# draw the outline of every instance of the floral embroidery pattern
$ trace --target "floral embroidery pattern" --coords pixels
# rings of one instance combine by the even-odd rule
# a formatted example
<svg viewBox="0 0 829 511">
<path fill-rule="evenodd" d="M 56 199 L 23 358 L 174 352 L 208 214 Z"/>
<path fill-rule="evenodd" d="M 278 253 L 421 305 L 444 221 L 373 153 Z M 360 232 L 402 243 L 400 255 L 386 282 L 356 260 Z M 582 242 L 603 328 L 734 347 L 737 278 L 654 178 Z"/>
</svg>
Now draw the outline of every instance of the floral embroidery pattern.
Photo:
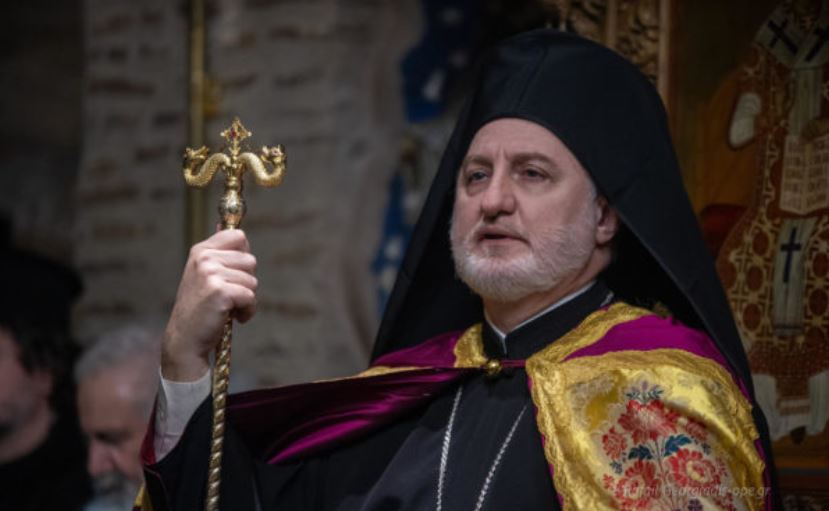
<svg viewBox="0 0 829 511">
<path fill-rule="evenodd" d="M 603 475 L 602 485 L 613 497 L 619 508 L 625 510 L 676 510 L 701 511 L 715 505 L 717 509 L 736 510 L 732 494 L 727 490 L 730 477 L 725 463 L 712 456 L 708 440 L 709 434 L 704 425 L 667 407 L 661 398 L 665 391 L 658 386 L 645 382 L 625 392 L 625 407 L 612 426 L 601 435 L 602 450 L 609 460 L 611 472 Z"/>
</svg>

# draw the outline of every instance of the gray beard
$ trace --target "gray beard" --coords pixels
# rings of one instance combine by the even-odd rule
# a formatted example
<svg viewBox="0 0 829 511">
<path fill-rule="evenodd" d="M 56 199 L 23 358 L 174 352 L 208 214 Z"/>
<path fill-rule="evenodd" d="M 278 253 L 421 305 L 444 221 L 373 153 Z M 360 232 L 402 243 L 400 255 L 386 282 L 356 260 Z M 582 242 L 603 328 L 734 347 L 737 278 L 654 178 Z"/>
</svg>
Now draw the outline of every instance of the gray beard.
<svg viewBox="0 0 829 511">
<path fill-rule="evenodd" d="M 554 288 L 566 278 L 586 265 L 595 247 L 594 236 L 596 223 L 587 210 L 579 217 L 582 221 L 547 231 L 536 233 L 532 238 L 531 252 L 504 260 L 496 254 L 480 254 L 472 252 L 480 224 L 461 240 L 453 225 L 450 232 L 452 253 L 457 275 L 467 286 L 484 299 L 504 303 L 513 302 L 535 293 L 544 292 Z"/>
<path fill-rule="evenodd" d="M 108 511 L 127 510 L 131 509 L 139 490 L 139 486 L 121 473 L 114 471 L 96 477 L 93 481 L 94 495 L 93 500 L 88 503 L 84 511 Z"/>
</svg>

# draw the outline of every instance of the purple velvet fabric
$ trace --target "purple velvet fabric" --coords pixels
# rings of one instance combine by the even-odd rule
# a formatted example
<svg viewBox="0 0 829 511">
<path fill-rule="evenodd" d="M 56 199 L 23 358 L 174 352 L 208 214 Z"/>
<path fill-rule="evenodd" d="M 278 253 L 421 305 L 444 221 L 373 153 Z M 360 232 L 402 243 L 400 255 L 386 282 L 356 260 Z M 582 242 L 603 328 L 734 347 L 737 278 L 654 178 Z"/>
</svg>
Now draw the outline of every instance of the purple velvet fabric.
<svg viewBox="0 0 829 511">
<path fill-rule="evenodd" d="M 414 347 L 390 353 L 376 360 L 374 366 L 401 367 L 422 367 L 420 369 L 374 376 L 296 385 L 278 388 L 258 390 L 230 396 L 227 413 L 235 428 L 239 431 L 254 455 L 272 464 L 318 453 L 347 441 L 359 438 L 430 402 L 437 395 L 466 375 L 479 369 L 459 369 L 454 367 L 455 359 L 453 350 L 460 336 L 459 331 L 436 337 Z M 501 367 L 523 367 L 524 360 L 504 360 Z"/>
<path fill-rule="evenodd" d="M 227 412 L 229 419 L 245 440 L 253 455 L 270 463 L 276 463 L 314 454 L 359 437 L 392 422 L 404 414 L 431 401 L 434 397 L 473 370 L 454 368 L 453 348 L 460 334 L 452 333 L 439 336 L 414 347 L 391 353 L 377 360 L 374 365 L 391 367 L 414 366 L 424 369 L 366 377 L 295 385 L 277 388 L 258 390 L 230 396 Z"/>
<path fill-rule="evenodd" d="M 362 436 L 393 421 L 405 413 L 429 402 L 469 371 L 447 368 L 416 370 L 358 379 L 292 386 L 240 396 L 229 404 L 228 414 L 236 429 L 241 432 L 251 450 L 272 464 L 298 457 L 311 455 L 325 449 Z"/>
<path fill-rule="evenodd" d="M 463 332 L 456 331 L 437 336 L 415 346 L 388 353 L 378 358 L 373 362 L 372 366 L 403 367 L 407 366 L 452 368 L 455 362 L 454 347 Z"/>
</svg>

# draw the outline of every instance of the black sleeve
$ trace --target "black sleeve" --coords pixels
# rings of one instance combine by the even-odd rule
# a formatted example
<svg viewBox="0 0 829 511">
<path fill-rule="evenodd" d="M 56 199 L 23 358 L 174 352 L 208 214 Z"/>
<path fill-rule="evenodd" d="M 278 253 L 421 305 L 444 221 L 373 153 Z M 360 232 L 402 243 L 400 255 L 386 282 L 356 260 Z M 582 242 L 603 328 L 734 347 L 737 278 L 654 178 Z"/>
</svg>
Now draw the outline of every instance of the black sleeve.
<svg viewBox="0 0 829 511">
<path fill-rule="evenodd" d="M 145 476 L 146 486 L 155 511 L 171 511 L 203 509 L 205 496 L 212 420 L 212 398 L 208 397 L 199 407 L 190 420 L 181 439 L 171 452 L 159 462 L 145 467 Z M 225 436 L 222 466 L 222 479 L 220 489 L 220 509 L 256 509 L 255 482 L 254 477 L 253 462 L 244 445 L 232 427 L 227 427 Z"/>
<path fill-rule="evenodd" d="M 226 427 L 222 465 L 222 479 L 220 487 L 220 510 L 262 510 L 267 511 L 300 509 L 309 510 L 319 507 L 318 485 L 323 463 L 318 460 L 308 462 L 300 461 L 278 465 L 270 465 L 253 458 L 231 422 L 227 422 Z M 212 417 L 212 397 L 208 397 L 198 408 L 189 422 L 182 437 L 172 451 L 160 462 L 145 467 L 145 483 L 154 511 L 190 511 L 204 508 Z"/>
</svg>

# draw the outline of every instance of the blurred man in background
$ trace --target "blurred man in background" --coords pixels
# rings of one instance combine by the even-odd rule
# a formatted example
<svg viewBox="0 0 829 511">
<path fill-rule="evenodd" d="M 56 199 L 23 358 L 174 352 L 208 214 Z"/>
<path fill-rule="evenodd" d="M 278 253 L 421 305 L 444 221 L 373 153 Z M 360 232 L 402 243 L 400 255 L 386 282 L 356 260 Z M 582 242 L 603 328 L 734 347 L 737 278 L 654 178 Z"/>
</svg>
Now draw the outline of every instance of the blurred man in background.
<svg viewBox="0 0 829 511">
<path fill-rule="evenodd" d="M 86 511 L 129 510 L 143 480 L 139 451 L 157 390 L 160 342 L 160 336 L 147 329 L 135 326 L 129 326 L 103 336 L 82 355 L 74 372 L 78 389 L 78 408 L 81 425 L 89 443 L 88 462 L 87 467 L 94 484 L 94 498 Z"/>
<path fill-rule="evenodd" d="M 36 254 L 14 248 L 3 242 L 0 248 L 0 509 L 18 511 L 51 509 L 80 510 L 91 494 L 90 480 L 85 470 L 86 454 L 73 406 L 73 388 L 70 376 L 75 346 L 71 341 L 69 325 L 71 305 L 81 292 L 81 282 L 70 269 Z"/>
</svg>

